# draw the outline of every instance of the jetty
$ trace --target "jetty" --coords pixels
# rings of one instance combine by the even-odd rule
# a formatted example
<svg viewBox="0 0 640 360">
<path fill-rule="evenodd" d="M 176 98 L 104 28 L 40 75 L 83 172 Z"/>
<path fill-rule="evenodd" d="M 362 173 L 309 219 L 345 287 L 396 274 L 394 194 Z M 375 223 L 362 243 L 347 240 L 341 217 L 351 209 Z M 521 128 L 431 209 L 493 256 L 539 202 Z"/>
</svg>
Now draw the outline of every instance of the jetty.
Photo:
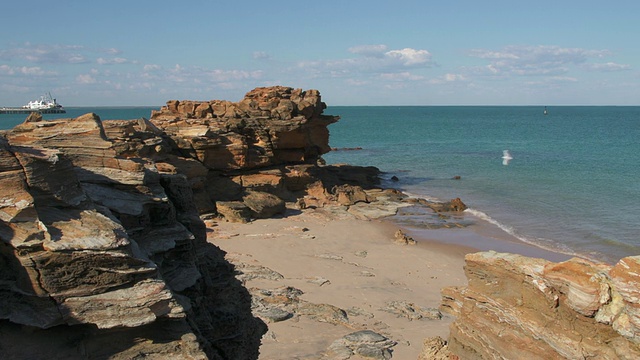
<svg viewBox="0 0 640 360">
<path fill-rule="evenodd" d="M 49 114 L 66 113 L 66 110 L 62 108 L 40 109 L 32 109 L 17 107 L 2 107 L 0 110 L 0 114 L 28 114 L 36 112 L 43 114 Z"/>
<path fill-rule="evenodd" d="M 55 98 L 52 97 L 50 93 L 48 93 L 40 97 L 40 99 L 31 101 L 28 104 L 21 107 L 4 107 L 0 108 L 0 114 L 27 114 L 36 112 L 38 113 L 45 114 L 66 113 L 62 105 L 58 104 Z"/>
</svg>

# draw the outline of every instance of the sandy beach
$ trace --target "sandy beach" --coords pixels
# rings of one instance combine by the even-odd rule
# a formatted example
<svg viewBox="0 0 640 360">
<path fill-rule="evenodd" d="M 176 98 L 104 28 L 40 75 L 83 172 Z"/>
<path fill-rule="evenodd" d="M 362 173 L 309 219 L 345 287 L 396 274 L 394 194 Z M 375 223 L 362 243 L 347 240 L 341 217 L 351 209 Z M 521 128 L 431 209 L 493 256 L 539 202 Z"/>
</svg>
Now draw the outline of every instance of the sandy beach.
<svg viewBox="0 0 640 360">
<path fill-rule="evenodd" d="M 209 222 L 209 240 L 227 252 L 227 259 L 237 267 L 241 279 L 256 298 L 285 311 L 284 320 L 261 316 L 269 328 L 260 348 L 260 359 L 297 359 L 340 358 L 328 350 L 333 343 L 345 335 L 361 330 L 371 330 L 397 343 L 391 348 L 394 359 L 416 359 L 420 353 L 424 338 L 436 336 L 447 337 L 451 318 L 437 310 L 441 300 L 440 289 L 447 286 L 462 285 L 466 282 L 463 271 L 463 257 L 471 248 L 420 241 L 414 245 L 396 243 L 395 236 L 398 226 L 386 220 L 364 220 L 336 207 L 300 210 L 292 210 L 285 217 L 274 219 L 259 219 L 247 224 L 224 222 Z M 329 316 L 306 311 L 309 303 L 334 313 Z M 300 290 L 294 300 L 291 295 L 292 288 Z M 264 294 L 273 295 L 270 300 L 265 300 Z M 346 318 L 334 312 L 343 310 Z"/>
</svg>

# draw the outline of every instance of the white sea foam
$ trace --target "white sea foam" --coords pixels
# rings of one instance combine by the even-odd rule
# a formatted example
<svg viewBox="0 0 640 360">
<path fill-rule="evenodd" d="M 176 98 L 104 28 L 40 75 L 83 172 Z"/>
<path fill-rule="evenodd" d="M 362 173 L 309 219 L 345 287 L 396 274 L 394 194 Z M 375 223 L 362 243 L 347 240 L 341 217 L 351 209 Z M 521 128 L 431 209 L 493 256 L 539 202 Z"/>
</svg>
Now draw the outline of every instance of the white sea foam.
<svg viewBox="0 0 640 360">
<path fill-rule="evenodd" d="M 438 202 L 436 203 L 442 202 L 442 200 L 435 197 L 430 196 L 421 194 L 417 194 L 405 191 L 402 191 L 402 193 L 406 195 L 410 198 L 415 199 L 422 199 L 426 200 L 430 202 Z"/>
<path fill-rule="evenodd" d="M 481 211 L 471 208 L 467 208 L 464 212 L 472 215 L 475 217 L 492 224 L 496 226 L 507 233 L 519 239 L 521 238 L 516 233 L 514 228 L 503 224 L 494 219 L 487 214 Z"/>
<path fill-rule="evenodd" d="M 471 208 L 467 208 L 464 212 L 481 220 L 489 223 L 497 227 L 506 233 L 523 242 L 552 252 L 561 253 L 572 256 L 589 257 L 584 254 L 579 254 L 560 244 L 553 240 L 541 238 L 532 238 L 518 233 L 515 228 L 501 223 L 484 212 Z"/>
</svg>

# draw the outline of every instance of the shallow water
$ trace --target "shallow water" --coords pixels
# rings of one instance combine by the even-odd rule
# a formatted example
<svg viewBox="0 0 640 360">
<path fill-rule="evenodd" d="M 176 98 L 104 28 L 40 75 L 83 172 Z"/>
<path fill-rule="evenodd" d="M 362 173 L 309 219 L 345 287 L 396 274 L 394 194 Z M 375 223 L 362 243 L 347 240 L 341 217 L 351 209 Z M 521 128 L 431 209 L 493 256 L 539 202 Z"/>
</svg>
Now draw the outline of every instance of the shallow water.
<svg viewBox="0 0 640 360">
<path fill-rule="evenodd" d="M 401 180 L 387 184 L 415 195 L 443 200 L 459 197 L 471 208 L 468 214 L 498 226 L 522 241 L 547 248 L 610 262 L 616 261 L 621 257 L 640 254 L 640 164 L 640 107 L 548 107 L 549 115 L 544 116 L 542 107 L 475 107 L 329 107 L 324 113 L 341 116 L 341 121 L 330 126 L 330 145 L 337 148 L 363 147 L 358 151 L 336 151 L 323 156 L 328 163 L 345 163 L 376 166 L 387 173 L 386 178 L 396 175 Z M 504 165 L 503 150 L 508 150 L 513 158 Z"/>
</svg>

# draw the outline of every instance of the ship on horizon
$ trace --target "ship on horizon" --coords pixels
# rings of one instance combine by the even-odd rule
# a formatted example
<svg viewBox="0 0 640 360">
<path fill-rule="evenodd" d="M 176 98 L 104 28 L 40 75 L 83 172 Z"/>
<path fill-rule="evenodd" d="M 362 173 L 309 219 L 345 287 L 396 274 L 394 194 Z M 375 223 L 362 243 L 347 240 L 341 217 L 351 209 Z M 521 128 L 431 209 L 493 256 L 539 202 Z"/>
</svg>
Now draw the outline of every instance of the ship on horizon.
<svg viewBox="0 0 640 360">
<path fill-rule="evenodd" d="M 50 93 L 48 93 L 38 98 L 40 99 L 30 101 L 29 103 L 21 107 L 4 107 L 0 108 L 0 114 L 10 114 L 31 113 L 36 112 L 44 114 L 59 113 L 66 113 L 66 111 L 61 104 L 57 103 L 56 99 L 52 97 Z"/>
</svg>

